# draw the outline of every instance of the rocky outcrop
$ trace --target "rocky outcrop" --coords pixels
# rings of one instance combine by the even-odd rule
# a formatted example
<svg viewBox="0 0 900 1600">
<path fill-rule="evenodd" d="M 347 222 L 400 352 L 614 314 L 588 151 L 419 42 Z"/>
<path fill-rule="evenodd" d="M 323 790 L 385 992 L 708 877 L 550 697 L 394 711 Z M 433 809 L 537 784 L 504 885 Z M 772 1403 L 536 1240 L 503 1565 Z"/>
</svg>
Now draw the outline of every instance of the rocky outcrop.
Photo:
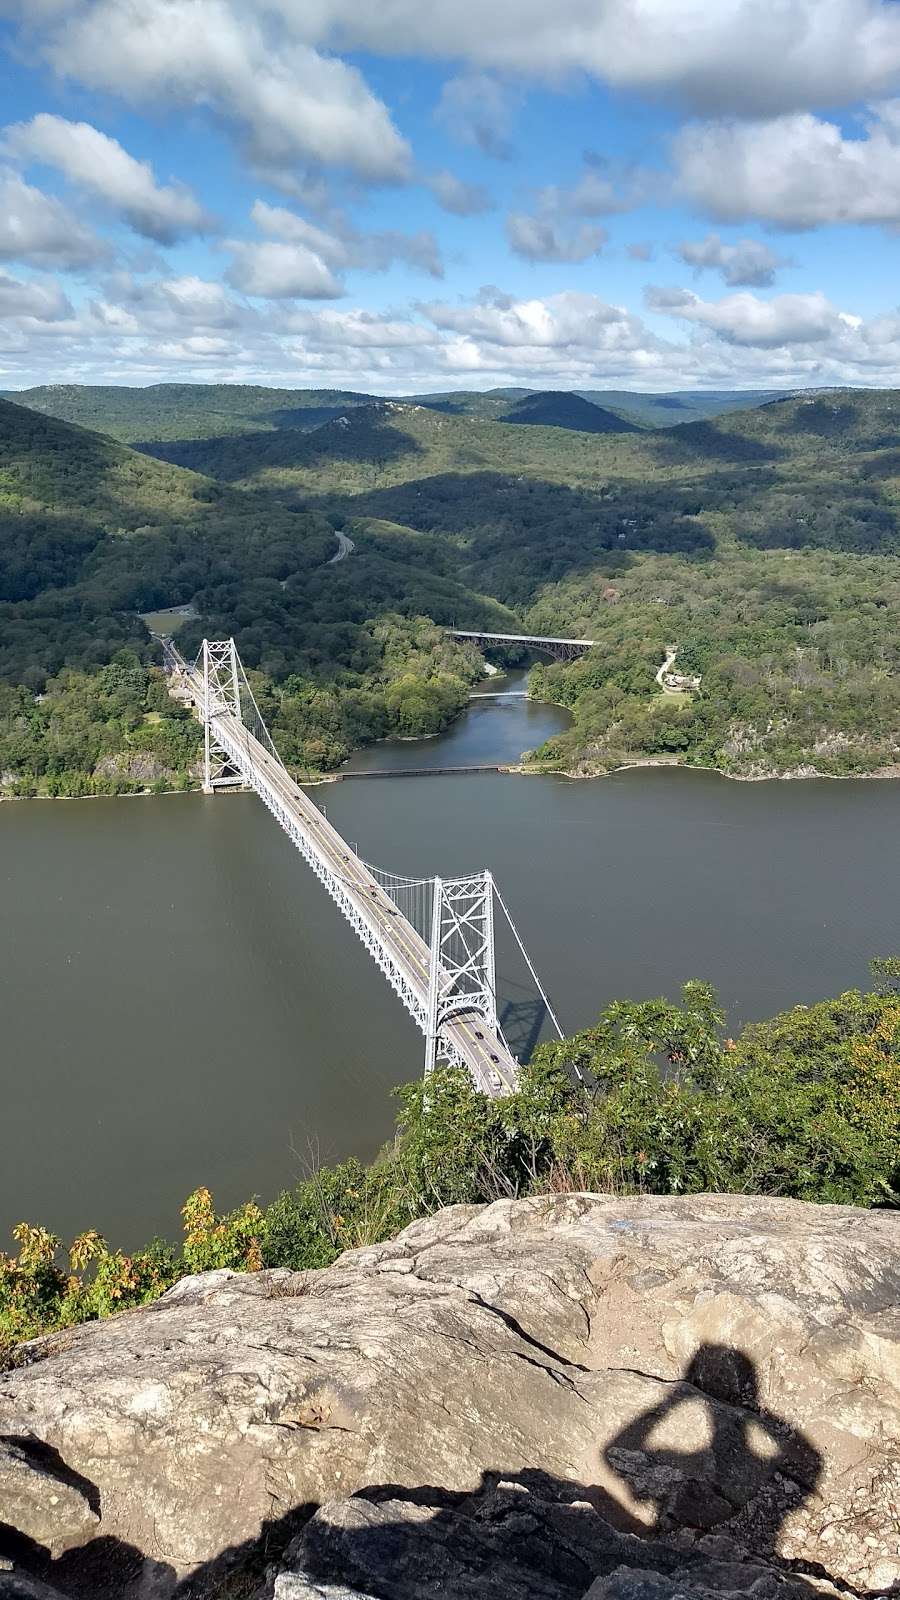
<svg viewBox="0 0 900 1600">
<path fill-rule="evenodd" d="M 0 1465 L 0 1513 L 18 1566 L 68 1595 L 247 1595 L 250 1571 L 271 1600 L 347 1597 L 551 1600 L 667 1600 L 677 1594 L 783 1596 L 828 1578 L 849 1590 L 879 1593 L 900 1582 L 900 1231 L 897 1216 L 740 1197 L 617 1198 L 574 1195 L 446 1210 L 385 1244 L 348 1253 L 326 1272 L 212 1273 L 184 1280 L 152 1307 L 39 1341 L 26 1364 L 0 1379 L 0 1437 L 12 1442 Z"/>
<path fill-rule="evenodd" d="M 449 1600 L 657 1600 L 676 1600 L 677 1595 L 713 1600 L 752 1593 L 756 1600 L 815 1600 L 810 1583 L 763 1562 L 747 1561 L 726 1540 L 706 1541 L 713 1548 L 688 1551 L 614 1530 L 572 1486 L 561 1486 L 535 1472 L 515 1481 L 502 1481 L 452 1508 L 439 1504 L 437 1491 L 430 1491 L 431 1504 L 402 1499 L 376 1500 L 358 1497 L 320 1509 L 270 1573 L 254 1600 L 409 1600 L 439 1595 Z"/>
<path fill-rule="evenodd" d="M 14 1437 L 0 1438 L 0 1518 L 26 1538 L 45 1540 L 49 1553 L 55 1557 L 70 1547 L 85 1543 L 98 1531 L 99 1519 L 91 1486 L 82 1482 L 60 1462 L 57 1453 L 29 1435 L 18 1440 Z"/>
</svg>

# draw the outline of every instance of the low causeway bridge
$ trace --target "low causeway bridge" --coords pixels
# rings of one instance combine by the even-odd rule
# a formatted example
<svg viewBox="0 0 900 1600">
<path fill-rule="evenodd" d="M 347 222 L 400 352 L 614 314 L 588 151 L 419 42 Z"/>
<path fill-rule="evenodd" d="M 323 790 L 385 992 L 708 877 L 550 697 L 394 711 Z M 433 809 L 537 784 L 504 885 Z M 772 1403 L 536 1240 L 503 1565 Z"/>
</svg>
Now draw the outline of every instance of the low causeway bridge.
<svg viewBox="0 0 900 1600">
<path fill-rule="evenodd" d="M 425 1037 L 425 1074 L 442 1060 L 466 1069 L 477 1088 L 493 1098 L 515 1090 L 519 1068 L 498 1022 L 494 931 L 495 905 L 506 918 L 547 1012 L 561 1038 L 563 1034 L 491 873 L 485 870 L 461 878 L 407 878 L 367 864 L 349 845 L 287 771 L 266 728 L 233 640 L 204 642 L 194 664 L 187 664 L 169 637 L 162 640 L 171 694 L 192 704 L 204 727 L 204 792 L 231 787 L 249 787 L 256 792 L 329 893 Z"/>
</svg>

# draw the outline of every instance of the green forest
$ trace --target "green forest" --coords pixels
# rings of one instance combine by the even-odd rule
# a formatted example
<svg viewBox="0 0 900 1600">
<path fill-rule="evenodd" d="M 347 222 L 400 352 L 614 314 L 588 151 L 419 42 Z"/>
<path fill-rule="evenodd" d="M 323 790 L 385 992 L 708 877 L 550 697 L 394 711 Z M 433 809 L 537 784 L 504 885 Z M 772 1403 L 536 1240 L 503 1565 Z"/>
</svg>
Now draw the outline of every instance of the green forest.
<svg viewBox="0 0 900 1600">
<path fill-rule="evenodd" d="M 94 433 L 0 402 L 0 788 L 13 795 L 109 793 L 187 785 L 197 778 L 198 730 L 165 692 L 160 650 L 140 616 L 162 607 L 191 605 L 198 615 L 181 629 L 182 647 L 192 655 L 203 636 L 234 636 L 284 758 L 305 774 L 337 766 L 357 745 L 388 734 L 419 735 L 438 731 L 458 714 L 482 668 L 475 650 L 449 641 L 439 625 L 473 617 L 486 626 L 509 628 L 513 614 L 457 580 L 373 549 L 363 560 L 329 565 L 342 515 L 300 506 L 262 489 L 234 489 L 156 461 Z"/>
<path fill-rule="evenodd" d="M 477 652 L 446 637 L 447 626 L 592 637 L 598 645 L 574 664 L 534 666 L 531 691 L 571 709 L 572 727 L 529 756 L 532 765 L 595 774 L 638 760 L 713 766 L 735 776 L 891 771 L 899 761 L 900 392 L 829 390 L 727 411 L 711 396 L 707 416 L 663 428 L 590 397 L 510 391 L 387 402 L 348 392 L 162 384 L 146 390 L 55 386 L 23 396 L 41 409 L 0 401 L 0 792 L 14 795 L 102 793 L 196 782 L 197 730 L 166 696 L 159 647 L 141 617 L 163 608 L 186 607 L 178 641 L 190 656 L 204 637 L 234 636 L 280 750 L 300 775 L 330 770 L 368 739 L 439 732 L 459 713 L 483 666 Z M 662 693 L 655 674 L 673 648 L 678 672 L 700 678 L 690 692 Z M 351 558 L 332 564 L 338 529 L 355 540 Z"/>
<path fill-rule="evenodd" d="M 448 1069 L 399 1090 L 398 1136 L 369 1167 L 355 1160 L 311 1171 L 264 1209 L 253 1199 L 223 1216 L 205 1186 L 194 1191 L 183 1207 L 184 1238 L 179 1247 L 161 1240 L 128 1254 L 89 1229 L 64 1252 L 60 1240 L 39 1224 L 23 1222 L 15 1230 L 15 1254 L 0 1253 L 0 1369 L 17 1361 L 16 1345 L 41 1333 L 152 1301 L 184 1274 L 212 1269 L 317 1268 L 328 1265 L 346 1248 L 376 1242 L 445 1205 L 569 1191 L 629 1194 L 754 1193 L 868 1207 L 900 1205 L 900 960 L 889 958 L 871 963 L 878 987 L 870 994 L 854 991 L 747 1026 L 736 1040 L 724 1036 L 724 1016 L 708 984 L 685 984 L 680 1001 L 616 1002 L 574 1039 L 539 1047 L 513 1095 L 493 1100 L 476 1091 L 465 1072 Z"/>
<path fill-rule="evenodd" d="M 142 386 L 54 384 L 18 391 L 0 391 L 0 397 L 56 418 L 85 426 L 129 444 L 201 439 L 280 429 L 310 429 L 356 406 L 377 403 L 384 398 L 351 390 L 281 389 L 260 385 L 169 383 Z M 576 402 L 583 401 L 641 427 L 661 427 L 715 416 L 774 398 L 778 392 L 699 390 L 657 394 L 612 390 L 565 393 L 502 388 L 485 391 L 451 391 L 406 397 L 408 402 L 448 413 L 502 420 L 537 405 L 538 410 L 559 414 L 581 409 Z"/>
</svg>

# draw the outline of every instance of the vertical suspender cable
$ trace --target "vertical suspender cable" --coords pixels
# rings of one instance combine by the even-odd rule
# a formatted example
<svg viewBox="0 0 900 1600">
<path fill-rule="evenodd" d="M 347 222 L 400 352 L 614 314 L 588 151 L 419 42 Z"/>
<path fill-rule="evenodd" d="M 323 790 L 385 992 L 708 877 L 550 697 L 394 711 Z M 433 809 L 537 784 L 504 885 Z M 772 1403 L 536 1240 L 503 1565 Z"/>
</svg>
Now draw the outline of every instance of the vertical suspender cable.
<svg viewBox="0 0 900 1600">
<path fill-rule="evenodd" d="M 497 886 L 494 881 L 494 890 L 518 946 L 558 1035 L 561 1040 L 565 1037 L 551 1004 L 517 930 L 509 911 Z"/>
</svg>

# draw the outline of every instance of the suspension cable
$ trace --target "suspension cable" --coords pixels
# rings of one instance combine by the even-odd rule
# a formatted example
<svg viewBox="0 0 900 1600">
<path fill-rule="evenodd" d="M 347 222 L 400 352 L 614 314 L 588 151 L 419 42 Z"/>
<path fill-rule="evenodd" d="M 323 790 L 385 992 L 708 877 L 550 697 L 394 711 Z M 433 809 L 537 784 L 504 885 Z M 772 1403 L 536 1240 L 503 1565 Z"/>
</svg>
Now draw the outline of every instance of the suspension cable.
<svg viewBox="0 0 900 1600">
<path fill-rule="evenodd" d="M 258 731 L 252 728 L 248 730 L 258 738 L 262 735 L 260 742 L 264 742 L 275 759 L 283 767 L 283 763 L 260 711 L 243 665 L 238 656 L 241 678 L 250 700 L 256 720 Z"/>
<path fill-rule="evenodd" d="M 433 895 L 435 881 L 433 877 L 415 878 L 390 872 L 363 861 L 363 865 L 424 940 L 429 943 Z M 239 719 L 245 736 L 255 737 L 265 744 L 282 769 L 286 769 L 262 716 L 242 662 L 236 652 L 241 681 L 252 707 L 252 714 L 242 703 Z M 560 1040 L 566 1039 L 563 1031 L 496 882 L 491 877 L 491 886 L 542 1001 Z M 332 875 L 352 890 L 359 890 L 359 885 L 338 871 Z M 203 650 L 202 646 L 190 671 L 197 676 Z M 169 642 L 171 651 L 177 662 L 181 660 L 176 647 Z M 509 1050 L 508 1045 L 498 1024 L 497 1033 Z M 247 761 L 251 765 L 251 754 L 248 742 L 246 749 Z"/>
<path fill-rule="evenodd" d="M 547 995 L 542 985 L 495 880 L 493 883 L 494 891 L 518 946 L 559 1037 L 562 1041 L 565 1036 Z"/>
</svg>

